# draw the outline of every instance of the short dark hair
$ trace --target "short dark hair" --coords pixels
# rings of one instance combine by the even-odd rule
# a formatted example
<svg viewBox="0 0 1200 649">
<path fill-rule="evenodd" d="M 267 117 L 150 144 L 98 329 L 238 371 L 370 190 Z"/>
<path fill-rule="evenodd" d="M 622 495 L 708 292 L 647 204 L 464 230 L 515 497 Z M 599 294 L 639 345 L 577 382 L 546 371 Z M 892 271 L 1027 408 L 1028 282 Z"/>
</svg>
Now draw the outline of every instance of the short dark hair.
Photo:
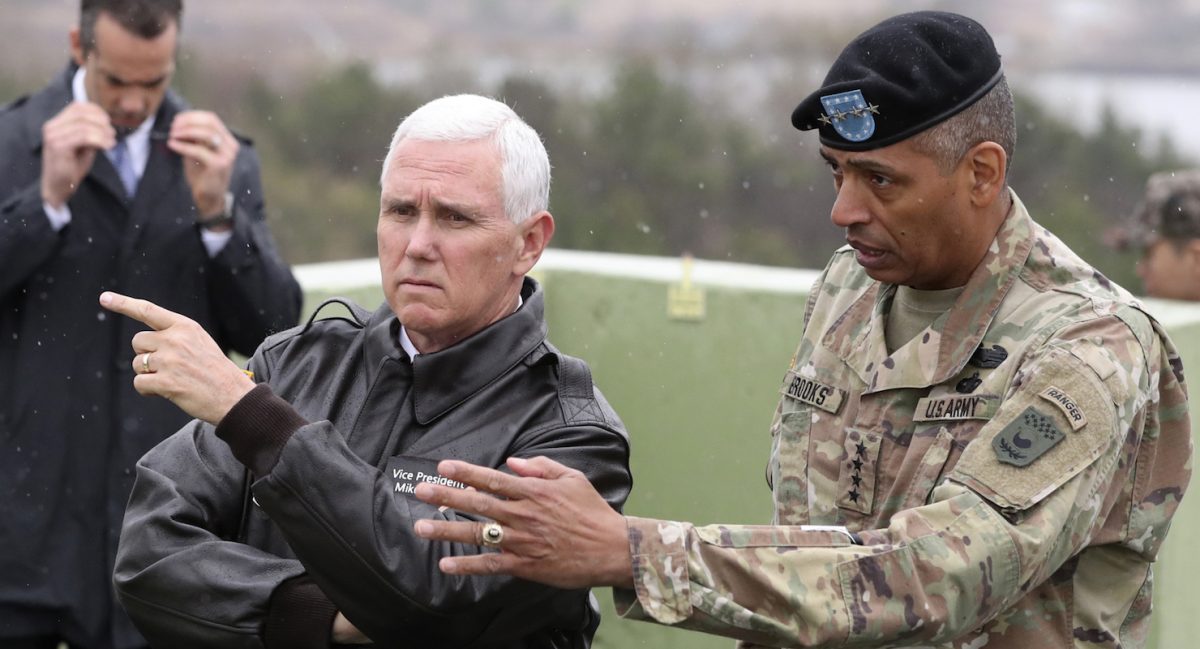
<svg viewBox="0 0 1200 649">
<path fill-rule="evenodd" d="M 135 35 L 145 39 L 153 39 L 162 34 L 172 22 L 179 29 L 182 12 L 182 0 L 81 0 L 80 23 L 81 46 L 85 54 L 95 48 L 95 24 L 100 14 L 105 13 L 112 17 L 125 29 Z"/>
<path fill-rule="evenodd" d="M 912 141 L 918 151 L 934 158 L 943 174 L 948 174 L 954 169 L 971 148 L 985 141 L 995 142 L 1003 148 L 1007 156 L 1006 172 L 1011 165 L 1017 137 L 1013 96 L 1005 78 L 1001 78 L 991 90 L 972 105 L 950 118 L 912 137 Z"/>
</svg>

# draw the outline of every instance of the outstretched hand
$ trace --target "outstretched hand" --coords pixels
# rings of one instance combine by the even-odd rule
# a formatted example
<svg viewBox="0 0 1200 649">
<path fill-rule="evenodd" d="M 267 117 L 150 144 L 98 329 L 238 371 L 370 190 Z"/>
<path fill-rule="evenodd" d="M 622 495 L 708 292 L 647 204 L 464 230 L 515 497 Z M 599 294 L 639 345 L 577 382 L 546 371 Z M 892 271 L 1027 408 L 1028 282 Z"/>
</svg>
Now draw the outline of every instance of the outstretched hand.
<svg viewBox="0 0 1200 649">
<path fill-rule="evenodd" d="M 142 322 L 154 330 L 136 333 L 132 340 L 133 353 L 134 387 L 141 395 L 155 395 L 165 397 L 193 417 L 216 425 L 241 398 L 255 386 L 254 382 L 230 360 L 199 324 L 188 318 L 147 301 L 105 291 L 99 298 L 102 307 Z"/>
<path fill-rule="evenodd" d="M 441 558 L 439 567 L 449 574 L 505 574 L 562 588 L 601 586 L 632 587 L 632 567 L 625 519 L 600 496 L 583 473 L 543 457 L 529 459 L 509 458 L 507 464 L 516 476 L 451 459 L 438 464 L 439 474 L 471 486 L 476 490 L 462 490 L 426 483 L 418 484 L 414 494 L 425 502 L 489 518 L 500 524 L 503 531 L 498 553 Z M 484 523 L 420 519 L 413 526 L 418 537 L 482 546 Z"/>
</svg>

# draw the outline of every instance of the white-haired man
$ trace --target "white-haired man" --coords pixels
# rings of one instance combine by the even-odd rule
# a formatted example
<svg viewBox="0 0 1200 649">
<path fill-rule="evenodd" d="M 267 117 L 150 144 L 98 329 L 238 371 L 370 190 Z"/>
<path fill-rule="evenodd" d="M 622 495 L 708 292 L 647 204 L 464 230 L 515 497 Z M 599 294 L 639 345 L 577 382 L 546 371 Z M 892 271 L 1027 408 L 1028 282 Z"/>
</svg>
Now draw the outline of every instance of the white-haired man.
<svg viewBox="0 0 1200 649">
<path fill-rule="evenodd" d="M 589 647 L 599 617 L 585 590 L 563 591 L 515 579 L 449 577 L 436 569 L 439 557 L 474 552 L 474 547 L 420 540 L 411 531 L 415 519 L 458 519 L 458 513 L 422 504 L 411 495 L 416 483 L 438 481 L 437 460 L 454 457 L 499 468 L 508 456 L 550 455 L 585 472 L 618 510 L 630 490 L 627 436 L 619 419 L 593 385 L 586 363 L 561 354 L 546 339 L 542 289 L 527 275 L 555 231 L 548 203 L 550 166 L 539 136 L 504 104 L 482 97 L 462 95 L 432 101 L 400 124 L 384 164 L 377 236 L 385 303 L 372 315 L 349 304 L 353 317 L 314 321 L 266 340 L 248 364 L 254 379 L 225 359 L 195 322 L 144 301 L 106 292 L 101 305 L 152 326 L 132 340 L 138 392 L 166 397 L 198 419 L 141 459 L 121 538 L 114 579 L 121 601 L 147 638 L 156 646 L 309 647 L 372 642 L 388 646 Z"/>
</svg>

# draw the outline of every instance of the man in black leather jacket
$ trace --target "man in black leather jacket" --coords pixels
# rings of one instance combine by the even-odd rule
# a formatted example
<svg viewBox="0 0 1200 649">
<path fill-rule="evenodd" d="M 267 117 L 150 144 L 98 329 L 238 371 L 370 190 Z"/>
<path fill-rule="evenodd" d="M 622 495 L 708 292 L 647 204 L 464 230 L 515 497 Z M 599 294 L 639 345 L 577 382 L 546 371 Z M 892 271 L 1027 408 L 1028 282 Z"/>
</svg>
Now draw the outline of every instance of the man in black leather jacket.
<svg viewBox="0 0 1200 649">
<path fill-rule="evenodd" d="M 378 235 L 385 304 L 372 315 L 351 305 L 351 317 L 317 320 L 267 339 L 249 362 L 252 379 L 227 360 L 196 323 L 148 302 L 106 292 L 100 304 L 153 327 L 133 338 L 135 386 L 140 393 L 164 396 L 198 419 L 141 458 L 122 532 L 114 579 L 122 603 L 152 645 L 176 647 L 326 647 L 336 643 L 415 647 L 588 647 L 599 615 L 587 591 L 564 591 L 510 578 L 449 577 L 436 568 L 439 557 L 478 552 L 475 546 L 422 541 L 411 530 L 418 518 L 462 519 L 461 513 L 420 503 L 410 492 L 419 481 L 438 481 L 436 462 L 449 457 L 500 468 L 508 457 L 549 456 L 581 471 L 617 510 L 629 494 L 628 441 L 623 425 L 593 384 L 586 363 L 559 353 L 546 339 L 542 290 L 528 274 L 553 234 L 554 222 L 548 211 L 549 163 L 538 135 L 502 103 L 462 94 L 437 100 L 415 111 L 399 126 L 384 164 Z M 498 549 L 504 529 L 488 525 L 480 543 Z"/>
</svg>

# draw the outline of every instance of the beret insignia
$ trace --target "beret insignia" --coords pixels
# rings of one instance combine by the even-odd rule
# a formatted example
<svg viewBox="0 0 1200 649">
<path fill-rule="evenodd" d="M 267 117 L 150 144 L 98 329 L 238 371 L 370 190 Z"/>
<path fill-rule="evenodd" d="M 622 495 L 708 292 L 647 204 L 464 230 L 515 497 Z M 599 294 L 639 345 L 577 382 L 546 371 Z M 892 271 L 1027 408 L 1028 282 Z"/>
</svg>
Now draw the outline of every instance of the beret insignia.
<svg viewBox="0 0 1200 649">
<path fill-rule="evenodd" d="M 854 142 L 859 142 L 869 139 L 875 130 L 875 121 L 873 115 L 878 113 L 878 107 L 868 103 L 859 89 L 821 97 L 820 101 L 827 114 L 822 116 L 822 124 L 827 120 L 835 131 L 847 140 Z"/>
</svg>

